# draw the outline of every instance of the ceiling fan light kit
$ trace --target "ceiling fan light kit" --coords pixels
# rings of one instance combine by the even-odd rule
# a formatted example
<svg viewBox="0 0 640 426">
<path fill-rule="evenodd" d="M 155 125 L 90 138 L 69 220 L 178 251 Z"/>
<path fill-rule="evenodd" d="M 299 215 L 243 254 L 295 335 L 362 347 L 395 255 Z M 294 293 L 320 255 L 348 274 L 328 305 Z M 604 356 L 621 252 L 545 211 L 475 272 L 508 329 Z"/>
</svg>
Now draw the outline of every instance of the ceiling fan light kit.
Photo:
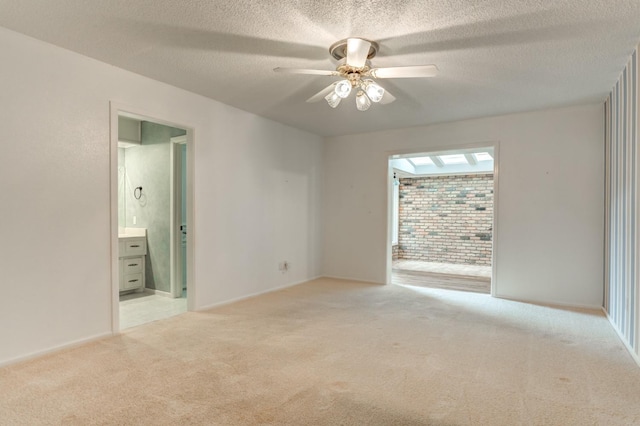
<svg viewBox="0 0 640 426">
<path fill-rule="evenodd" d="M 341 100 L 347 98 L 353 90 L 357 90 L 356 99 L 356 106 L 359 111 L 367 111 L 373 103 L 389 104 L 396 98 L 372 79 L 397 78 L 412 78 L 431 77 L 436 75 L 438 70 L 435 65 L 428 65 L 382 68 L 373 68 L 369 60 L 376 56 L 379 46 L 376 42 L 360 38 L 349 38 L 335 43 L 329 48 L 330 55 L 339 62 L 335 71 L 292 68 L 274 68 L 275 72 L 294 74 L 301 74 L 342 77 L 342 79 L 328 86 L 307 100 L 307 102 L 317 102 L 324 98 L 330 107 L 335 108 L 340 104 Z"/>
<path fill-rule="evenodd" d="M 326 100 L 330 107 L 335 108 L 339 105 L 342 99 L 335 91 L 331 91 L 326 97 L 325 95 L 325 100 Z"/>
<path fill-rule="evenodd" d="M 368 110 L 371 105 L 371 101 L 369 97 L 363 91 L 359 91 L 356 96 L 356 106 L 359 111 L 364 111 Z"/>
<path fill-rule="evenodd" d="M 352 89 L 352 84 L 349 80 L 345 79 L 338 82 L 335 86 L 334 91 L 339 97 L 344 99 L 348 97 Z"/>
<path fill-rule="evenodd" d="M 373 80 L 368 79 L 363 81 L 361 86 L 364 88 L 366 94 L 372 102 L 376 103 L 381 101 L 384 95 L 385 91 L 382 87 L 375 83 Z"/>
</svg>

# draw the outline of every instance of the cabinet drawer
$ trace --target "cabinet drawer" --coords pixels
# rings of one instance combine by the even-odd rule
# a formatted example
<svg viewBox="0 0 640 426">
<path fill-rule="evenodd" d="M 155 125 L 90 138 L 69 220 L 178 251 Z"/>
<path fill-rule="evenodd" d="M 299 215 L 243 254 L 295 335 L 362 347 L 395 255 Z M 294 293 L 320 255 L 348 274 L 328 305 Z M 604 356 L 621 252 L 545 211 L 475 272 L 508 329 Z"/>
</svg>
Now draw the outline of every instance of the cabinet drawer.
<svg viewBox="0 0 640 426">
<path fill-rule="evenodd" d="M 124 252 L 121 256 L 144 255 L 146 254 L 146 240 L 141 238 L 139 239 L 130 239 L 127 241 L 125 241 L 125 245 Z"/>
<path fill-rule="evenodd" d="M 127 290 L 134 289 L 142 287 L 143 283 L 142 282 L 142 273 L 137 273 L 139 274 L 132 274 L 126 275 L 124 276 L 123 285 L 123 290 Z"/>
<path fill-rule="evenodd" d="M 123 265 L 123 274 L 126 275 L 138 273 L 142 272 L 143 266 L 143 257 L 135 257 L 133 258 L 128 258 L 122 259 Z"/>
</svg>

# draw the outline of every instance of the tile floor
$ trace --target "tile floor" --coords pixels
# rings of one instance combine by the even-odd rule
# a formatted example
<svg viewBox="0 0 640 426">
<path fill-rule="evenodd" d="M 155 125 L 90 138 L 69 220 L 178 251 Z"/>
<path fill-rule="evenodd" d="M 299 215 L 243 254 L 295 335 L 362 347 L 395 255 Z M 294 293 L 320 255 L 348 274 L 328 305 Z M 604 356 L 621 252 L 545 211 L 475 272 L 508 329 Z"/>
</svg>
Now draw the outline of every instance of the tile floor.
<svg viewBox="0 0 640 426">
<path fill-rule="evenodd" d="M 450 264 L 430 262 L 414 260 L 399 259 L 393 261 L 393 269 L 404 270 L 428 272 L 446 274 L 485 277 L 491 278 L 491 266 L 486 266 L 459 264 Z"/>
<path fill-rule="evenodd" d="M 186 291 L 181 298 L 173 298 L 142 292 L 144 293 L 133 293 L 120 296 L 120 328 L 121 330 L 158 320 L 163 319 L 183 313 L 187 311 Z"/>
</svg>

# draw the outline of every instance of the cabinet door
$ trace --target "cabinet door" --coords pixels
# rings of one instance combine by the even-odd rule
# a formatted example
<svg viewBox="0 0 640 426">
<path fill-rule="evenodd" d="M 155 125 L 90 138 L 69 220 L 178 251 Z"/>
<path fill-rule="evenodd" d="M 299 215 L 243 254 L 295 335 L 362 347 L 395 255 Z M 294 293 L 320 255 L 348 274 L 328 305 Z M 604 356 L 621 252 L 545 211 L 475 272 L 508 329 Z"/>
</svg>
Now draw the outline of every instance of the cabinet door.
<svg viewBox="0 0 640 426">
<path fill-rule="evenodd" d="M 128 290 L 140 288 L 143 284 L 142 279 L 142 273 L 137 273 L 139 274 L 129 274 L 124 276 L 124 286 L 123 290 Z"/>
<path fill-rule="evenodd" d="M 123 265 L 124 275 L 127 275 L 142 272 L 143 266 L 143 257 L 134 257 L 132 258 L 128 258 L 122 259 Z"/>
<path fill-rule="evenodd" d="M 132 238 L 125 241 L 125 248 L 124 253 L 119 254 L 122 256 L 127 256 L 146 255 L 146 240 L 143 238 Z"/>
</svg>

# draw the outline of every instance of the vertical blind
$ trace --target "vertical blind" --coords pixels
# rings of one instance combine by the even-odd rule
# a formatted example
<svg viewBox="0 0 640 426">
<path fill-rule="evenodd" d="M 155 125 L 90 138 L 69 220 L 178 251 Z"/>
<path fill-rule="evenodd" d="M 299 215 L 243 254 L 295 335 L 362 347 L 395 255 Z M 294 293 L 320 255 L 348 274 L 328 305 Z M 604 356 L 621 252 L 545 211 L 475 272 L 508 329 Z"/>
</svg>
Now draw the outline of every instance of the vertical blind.
<svg viewBox="0 0 640 426">
<path fill-rule="evenodd" d="M 638 122 L 638 62 L 636 49 L 605 104 L 605 207 L 605 283 L 604 306 L 611 321 L 621 336 L 636 355 L 640 355 L 639 349 L 640 325 L 638 309 L 640 304 L 640 263 L 639 259 L 640 251 L 638 233 L 640 222 L 638 205 L 639 197 L 638 167 L 639 163 L 637 126 Z"/>
</svg>

